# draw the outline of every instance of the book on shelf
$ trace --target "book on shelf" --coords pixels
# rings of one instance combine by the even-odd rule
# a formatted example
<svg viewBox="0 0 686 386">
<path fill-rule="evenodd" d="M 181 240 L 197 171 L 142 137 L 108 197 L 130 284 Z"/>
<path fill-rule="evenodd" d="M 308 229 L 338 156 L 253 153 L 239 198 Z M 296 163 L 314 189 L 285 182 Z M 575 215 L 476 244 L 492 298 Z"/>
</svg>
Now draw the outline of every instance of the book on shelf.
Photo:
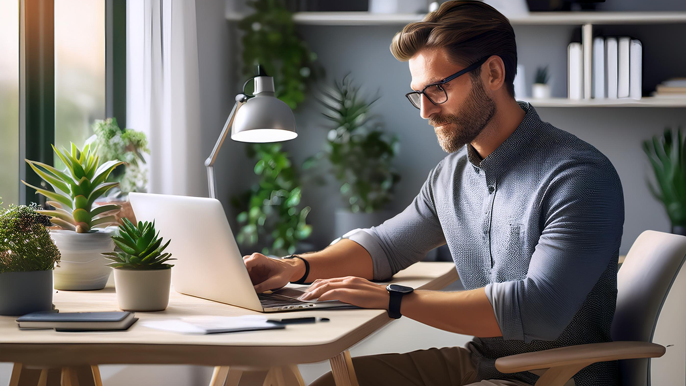
<svg viewBox="0 0 686 386">
<path fill-rule="evenodd" d="M 138 320 L 132 312 L 121 311 L 113 311 L 111 312 L 78 312 L 70 313 L 48 312 L 37 312 L 28 314 L 20 317 L 16 320 L 20 329 L 54 329 L 57 331 L 105 331 L 126 330 L 134 323 Z"/>
<path fill-rule="evenodd" d="M 642 96 L 642 45 L 640 41 L 633 38 L 630 42 L 629 54 L 630 58 L 629 65 L 629 96 L 631 99 L 640 100 Z"/>
<path fill-rule="evenodd" d="M 630 43 L 631 39 L 627 37 L 620 37 L 618 40 L 618 98 L 628 98 L 629 94 L 630 72 L 629 73 L 630 59 Z"/>
<path fill-rule="evenodd" d="M 593 71 L 592 75 L 593 83 L 593 92 L 592 97 L 594 98 L 601 99 L 606 97 L 605 64 L 605 39 L 601 37 L 596 37 L 593 42 Z"/>
<path fill-rule="evenodd" d="M 568 98 L 574 100 L 579 100 L 583 98 L 584 89 L 583 86 L 583 48 L 581 43 L 573 42 L 568 45 Z"/>
<path fill-rule="evenodd" d="M 606 59 L 605 57 L 606 69 L 607 97 L 609 99 L 617 99 L 617 95 L 618 87 L 617 89 L 618 77 L 618 43 L 616 38 L 612 37 L 607 37 L 605 43 Z"/>
<path fill-rule="evenodd" d="M 672 78 L 664 81 L 656 87 L 656 91 L 652 93 L 652 96 L 657 98 L 686 99 L 686 78 Z"/>
</svg>

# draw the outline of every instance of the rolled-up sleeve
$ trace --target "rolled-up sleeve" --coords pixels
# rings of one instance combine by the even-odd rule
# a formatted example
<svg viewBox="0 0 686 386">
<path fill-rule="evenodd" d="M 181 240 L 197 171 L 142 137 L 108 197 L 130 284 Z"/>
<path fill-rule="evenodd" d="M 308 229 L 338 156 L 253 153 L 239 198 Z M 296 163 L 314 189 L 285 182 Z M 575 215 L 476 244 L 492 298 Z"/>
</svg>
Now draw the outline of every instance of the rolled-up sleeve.
<svg viewBox="0 0 686 386">
<path fill-rule="evenodd" d="M 390 278 L 396 273 L 423 259 L 428 252 L 446 242 L 435 210 L 434 191 L 435 178 L 442 165 L 442 162 L 430 173 L 420 192 L 413 201 L 404 211 L 380 225 L 369 228 L 352 231 L 344 236 L 365 248 L 373 259 L 374 280 L 386 280 Z"/>
<path fill-rule="evenodd" d="M 533 340 L 556 340 L 572 320 L 603 273 L 611 263 L 616 264 L 624 219 L 624 206 L 621 184 L 614 168 L 603 165 L 580 165 L 560 172 L 553 178 L 544 195 L 541 205 L 545 206 L 541 212 L 545 215 L 543 230 L 531 258 L 526 279 L 489 284 L 484 288 L 492 306 L 505 340 L 523 340 L 527 343 Z"/>
</svg>

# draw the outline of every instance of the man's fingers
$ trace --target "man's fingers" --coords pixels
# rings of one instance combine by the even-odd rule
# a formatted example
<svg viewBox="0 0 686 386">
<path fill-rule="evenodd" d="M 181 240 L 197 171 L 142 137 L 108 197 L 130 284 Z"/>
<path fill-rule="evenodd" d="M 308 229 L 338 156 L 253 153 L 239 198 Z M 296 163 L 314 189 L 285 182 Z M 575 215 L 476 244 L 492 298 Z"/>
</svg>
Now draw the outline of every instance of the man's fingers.
<svg viewBox="0 0 686 386">
<path fill-rule="evenodd" d="M 337 289 L 333 289 L 328 291 L 324 293 L 319 297 L 319 301 L 337 300 L 346 303 L 352 303 L 351 299 L 354 295 L 354 290 L 349 288 L 339 288 Z"/>
<path fill-rule="evenodd" d="M 255 290 L 258 294 L 266 291 L 275 289 L 283 287 L 285 284 L 280 276 L 273 276 L 258 284 L 254 285 Z"/>
<path fill-rule="evenodd" d="M 323 294 L 333 290 L 342 289 L 364 289 L 368 287 L 367 283 L 361 282 L 350 281 L 342 280 L 334 281 L 323 283 L 315 289 L 309 290 L 303 295 L 302 294 L 301 299 L 306 300 L 317 298 L 321 300 L 321 297 Z"/>
</svg>

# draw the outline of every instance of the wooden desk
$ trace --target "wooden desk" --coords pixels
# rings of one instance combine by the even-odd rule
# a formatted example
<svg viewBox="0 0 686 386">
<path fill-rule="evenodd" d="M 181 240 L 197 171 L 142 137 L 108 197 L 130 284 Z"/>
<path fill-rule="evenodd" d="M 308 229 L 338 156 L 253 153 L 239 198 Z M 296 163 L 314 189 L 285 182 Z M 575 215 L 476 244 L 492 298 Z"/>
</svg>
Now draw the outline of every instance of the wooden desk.
<svg viewBox="0 0 686 386">
<path fill-rule="evenodd" d="M 384 310 L 358 310 L 300 311 L 297 316 L 329 317 L 331 322 L 289 326 L 284 330 L 277 330 L 211 335 L 187 335 L 151 329 L 141 325 L 140 321 L 173 318 L 195 315 L 235 316 L 257 314 L 253 311 L 172 292 L 168 309 L 162 312 L 136 313 L 140 320 L 125 332 L 73 333 L 59 333 L 52 331 L 18 331 L 14 317 L 0 317 L 0 361 L 20 363 L 31 366 L 51 366 L 68 367 L 105 364 L 186 364 L 216 366 L 212 385 L 237 385 L 243 371 L 269 371 L 264 384 L 303 384 L 295 365 L 330 360 L 338 384 L 357 384 L 350 363 L 348 349 L 391 321 Z M 395 275 L 393 281 L 419 289 L 439 290 L 459 278 L 453 262 L 421 262 Z M 116 295 L 112 288 L 99 291 L 60 291 L 54 295 L 54 303 L 61 312 L 117 310 Z M 295 316 L 296 312 L 269 315 Z"/>
</svg>

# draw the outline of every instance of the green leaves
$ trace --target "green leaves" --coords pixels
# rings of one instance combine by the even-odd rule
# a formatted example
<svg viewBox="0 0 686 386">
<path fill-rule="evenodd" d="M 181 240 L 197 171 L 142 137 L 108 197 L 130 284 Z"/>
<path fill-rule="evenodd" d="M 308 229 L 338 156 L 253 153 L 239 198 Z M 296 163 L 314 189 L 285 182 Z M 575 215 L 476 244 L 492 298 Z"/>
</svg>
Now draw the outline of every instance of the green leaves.
<svg viewBox="0 0 686 386">
<path fill-rule="evenodd" d="M 643 142 L 643 149 L 654 171 L 657 188 L 648 180 L 648 186 L 655 197 L 663 203 L 673 226 L 686 226 L 686 160 L 684 152 L 684 140 L 680 127 L 676 131 L 676 139 L 672 129 L 666 128 L 662 137 L 654 136 L 651 140 Z"/>
<path fill-rule="evenodd" d="M 378 95 L 369 99 L 361 95 L 360 87 L 355 85 L 348 74 L 340 81 L 335 81 L 333 85 L 324 86 L 316 99 L 322 108 L 322 116 L 332 123 L 326 127 L 328 134 L 325 149 L 314 158 L 306 161 L 307 167 L 311 168 L 320 159 L 327 158 L 332 168 L 328 174 L 333 174 L 340 184 L 340 191 L 346 206 L 353 212 L 372 212 L 378 210 L 392 200 L 394 188 L 401 176 L 392 168 L 392 160 L 398 152 L 399 144 L 397 137 L 384 133 L 381 126 L 371 113 L 371 107 L 379 99 Z"/>
<path fill-rule="evenodd" d="M 242 43 L 243 73 L 246 77 L 252 76 L 256 65 L 262 65 L 268 74 L 274 78 L 276 96 L 294 109 L 304 100 L 309 84 L 323 74 L 322 68 L 315 63 L 316 56 L 297 35 L 291 12 L 286 8 L 282 0 L 251 0 L 246 4 L 256 11 L 239 22 L 238 27 L 243 33 Z M 255 170 L 256 174 L 262 174 Z"/>
<path fill-rule="evenodd" d="M 104 256 L 113 261 L 110 265 L 115 268 L 138 269 L 167 269 L 174 266 L 166 262 L 173 260 L 170 253 L 163 253 L 170 243 L 170 239 L 166 244 L 162 245 L 163 239 L 159 237 L 159 232 L 156 231 L 154 223 L 144 222 L 139 222 L 136 226 L 127 219 L 123 219 L 123 223 L 119 228 L 119 236 L 112 237 L 115 244 L 122 252 L 117 252 L 103 253 Z"/>
<path fill-rule="evenodd" d="M 103 227 L 113 223 L 115 217 L 104 217 L 104 215 L 112 215 L 119 207 L 111 204 L 102 209 L 92 209 L 93 202 L 119 184 L 115 182 L 105 183 L 106 178 L 115 168 L 124 163 L 120 161 L 111 161 L 99 166 L 99 158 L 96 154 L 97 147 L 89 139 L 81 149 L 72 143 L 70 149 L 57 150 L 53 145 L 53 150 L 66 166 L 65 171 L 60 171 L 49 165 L 34 161 L 26 160 L 30 167 L 45 181 L 53 187 L 54 191 L 39 188 L 22 181 L 26 185 L 32 188 L 49 199 L 48 203 L 64 211 L 42 211 L 46 214 L 53 217 L 52 223 L 65 229 L 81 232 L 87 232 L 96 227 Z"/>
<path fill-rule="evenodd" d="M 237 220 L 241 226 L 237 236 L 238 243 L 242 246 L 260 250 L 265 254 L 285 255 L 294 252 L 297 243 L 308 238 L 313 230 L 305 221 L 310 208 L 297 209 L 301 203 L 302 193 L 298 176 L 286 152 L 282 150 L 281 144 L 276 144 L 267 144 L 251 145 L 247 148 L 249 157 L 256 158 L 255 174 L 259 176 L 259 182 L 248 191 L 240 197 L 233 197 L 233 205 L 241 210 L 237 216 Z"/>
</svg>

